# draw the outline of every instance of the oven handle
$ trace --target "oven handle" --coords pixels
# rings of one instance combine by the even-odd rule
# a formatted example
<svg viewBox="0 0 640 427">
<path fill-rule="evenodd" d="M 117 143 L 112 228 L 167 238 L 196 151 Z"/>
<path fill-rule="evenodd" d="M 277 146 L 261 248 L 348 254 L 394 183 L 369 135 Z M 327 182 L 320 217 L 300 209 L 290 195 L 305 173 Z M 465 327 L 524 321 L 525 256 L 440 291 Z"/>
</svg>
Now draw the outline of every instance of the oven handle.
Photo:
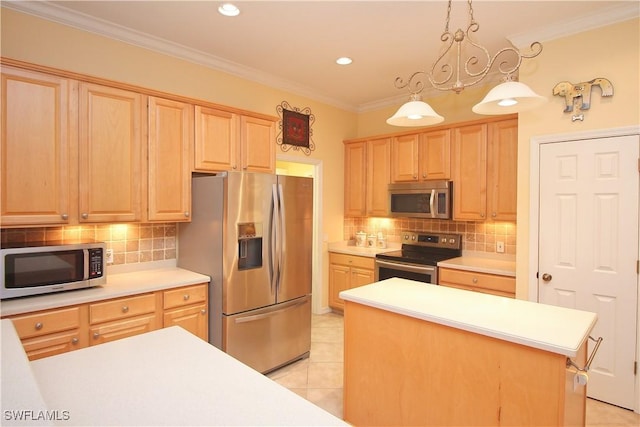
<svg viewBox="0 0 640 427">
<path fill-rule="evenodd" d="M 421 266 L 390 262 L 380 260 L 376 260 L 376 265 L 379 266 L 392 268 L 397 270 L 410 272 L 421 273 L 434 273 L 437 267 L 431 266 Z"/>
</svg>

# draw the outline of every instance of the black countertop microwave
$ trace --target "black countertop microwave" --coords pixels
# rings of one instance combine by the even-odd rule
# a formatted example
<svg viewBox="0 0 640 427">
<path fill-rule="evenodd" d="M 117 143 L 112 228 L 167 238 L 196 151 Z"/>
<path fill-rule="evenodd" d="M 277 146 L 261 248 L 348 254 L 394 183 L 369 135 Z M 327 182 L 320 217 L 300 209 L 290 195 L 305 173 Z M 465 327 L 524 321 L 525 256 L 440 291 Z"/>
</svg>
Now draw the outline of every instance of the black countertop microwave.
<svg viewBox="0 0 640 427">
<path fill-rule="evenodd" d="M 106 283 L 105 260 L 105 243 L 87 242 L 68 244 L 33 242 L 34 243 L 6 245 L 0 249 L 0 277 L 2 284 L 0 291 L 0 299 L 28 296 L 96 286 Z"/>
<path fill-rule="evenodd" d="M 394 183 L 388 185 L 389 215 L 393 217 L 411 217 L 424 218 L 451 219 L 452 215 L 452 182 L 445 180 L 431 180 L 427 181 L 406 183 Z"/>
</svg>

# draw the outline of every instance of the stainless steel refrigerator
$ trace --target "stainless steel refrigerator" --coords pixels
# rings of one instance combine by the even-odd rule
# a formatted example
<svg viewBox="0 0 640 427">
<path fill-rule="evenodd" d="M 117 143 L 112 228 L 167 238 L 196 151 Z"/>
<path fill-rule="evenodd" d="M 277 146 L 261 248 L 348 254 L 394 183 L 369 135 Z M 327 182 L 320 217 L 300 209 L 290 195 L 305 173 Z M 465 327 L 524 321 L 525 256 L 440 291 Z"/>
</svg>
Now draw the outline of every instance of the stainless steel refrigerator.
<svg viewBox="0 0 640 427">
<path fill-rule="evenodd" d="M 313 196 L 313 178 L 306 178 L 242 172 L 228 172 L 218 175 L 194 176 L 192 184 L 192 218 L 190 223 L 180 224 L 178 239 L 178 266 L 210 276 L 209 342 L 260 372 L 268 372 L 297 359 L 308 356 L 310 348 L 311 312 L 311 263 Z"/>
</svg>

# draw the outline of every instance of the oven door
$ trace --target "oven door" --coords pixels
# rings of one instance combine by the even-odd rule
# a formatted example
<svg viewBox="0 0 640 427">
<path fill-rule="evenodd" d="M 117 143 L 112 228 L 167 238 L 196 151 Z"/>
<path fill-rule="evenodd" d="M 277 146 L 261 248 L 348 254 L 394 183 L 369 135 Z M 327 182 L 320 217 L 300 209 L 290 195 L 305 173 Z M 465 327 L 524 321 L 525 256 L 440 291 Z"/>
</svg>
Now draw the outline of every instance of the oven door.
<svg viewBox="0 0 640 427">
<path fill-rule="evenodd" d="M 437 284 L 437 267 L 433 266 L 395 262 L 376 259 L 375 264 L 375 280 L 378 281 L 395 277 L 417 281 L 430 284 Z"/>
</svg>

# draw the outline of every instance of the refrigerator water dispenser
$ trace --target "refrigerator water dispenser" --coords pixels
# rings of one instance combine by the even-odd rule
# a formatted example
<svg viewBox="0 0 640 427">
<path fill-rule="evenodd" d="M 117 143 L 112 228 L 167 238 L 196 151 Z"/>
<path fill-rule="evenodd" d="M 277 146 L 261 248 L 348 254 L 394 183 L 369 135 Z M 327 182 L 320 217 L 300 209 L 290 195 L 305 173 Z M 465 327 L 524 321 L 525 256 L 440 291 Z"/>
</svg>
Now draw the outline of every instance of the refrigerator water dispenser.
<svg viewBox="0 0 640 427">
<path fill-rule="evenodd" d="M 238 270 L 244 270 L 262 267 L 262 223 L 242 223 L 238 225 Z"/>
</svg>

